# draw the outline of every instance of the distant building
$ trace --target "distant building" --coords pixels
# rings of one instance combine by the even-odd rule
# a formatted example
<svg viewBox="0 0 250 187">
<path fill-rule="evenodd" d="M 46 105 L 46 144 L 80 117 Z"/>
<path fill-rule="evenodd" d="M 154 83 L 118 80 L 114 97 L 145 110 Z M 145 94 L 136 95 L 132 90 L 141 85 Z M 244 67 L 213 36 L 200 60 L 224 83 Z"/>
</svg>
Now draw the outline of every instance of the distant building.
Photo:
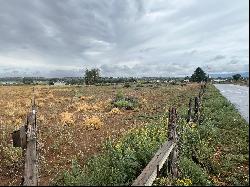
<svg viewBox="0 0 250 187">
<path fill-rule="evenodd" d="M 3 81 L 5 82 L 0 82 L 1 85 L 14 85 L 19 84 L 17 82 L 13 81 Z"/>
<path fill-rule="evenodd" d="M 34 81 L 34 84 L 43 85 L 47 85 L 48 83 L 48 81 Z"/>
<path fill-rule="evenodd" d="M 57 86 L 65 86 L 67 84 L 64 82 L 55 82 L 54 85 Z"/>
<path fill-rule="evenodd" d="M 228 81 L 225 79 L 214 79 L 213 82 L 218 83 Z"/>
</svg>

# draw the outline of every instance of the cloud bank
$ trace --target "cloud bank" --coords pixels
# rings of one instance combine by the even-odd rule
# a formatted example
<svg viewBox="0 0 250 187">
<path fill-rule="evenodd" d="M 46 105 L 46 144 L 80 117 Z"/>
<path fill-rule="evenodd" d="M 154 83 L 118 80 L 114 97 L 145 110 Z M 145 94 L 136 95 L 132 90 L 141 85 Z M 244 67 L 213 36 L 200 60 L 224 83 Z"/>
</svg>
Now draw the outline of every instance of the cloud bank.
<svg viewBox="0 0 250 187">
<path fill-rule="evenodd" d="M 22 0 L 0 0 L 0 76 L 11 76 L 18 75 L 22 76 L 35 75 L 52 77 L 57 76 L 82 76 L 84 69 L 94 67 L 100 68 L 103 76 L 181 76 L 190 75 L 198 65 L 208 72 L 233 72 L 248 71 L 249 65 L 249 0 L 243 0 L 238 1 L 232 0 L 141 0 Z"/>
</svg>

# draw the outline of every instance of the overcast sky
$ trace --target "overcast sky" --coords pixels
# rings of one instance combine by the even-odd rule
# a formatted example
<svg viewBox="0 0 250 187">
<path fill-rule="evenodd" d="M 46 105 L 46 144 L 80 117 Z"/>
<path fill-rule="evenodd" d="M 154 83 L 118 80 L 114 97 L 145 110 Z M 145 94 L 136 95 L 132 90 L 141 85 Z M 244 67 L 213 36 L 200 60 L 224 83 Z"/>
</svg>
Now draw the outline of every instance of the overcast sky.
<svg viewBox="0 0 250 187">
<path fill-rule="evenodd" d="M 54 77 L 59 76 L 81 76 L 85 68 L 100 68 L 103 76 L 180 76 L 191 75 L 198 65 L 209 73 L 218 72 L 235 72 L 248 71 L 249 65 L 249 0 L 0 0 L 0 76 L 24 76 L 29 75 Z"/>
</svg>

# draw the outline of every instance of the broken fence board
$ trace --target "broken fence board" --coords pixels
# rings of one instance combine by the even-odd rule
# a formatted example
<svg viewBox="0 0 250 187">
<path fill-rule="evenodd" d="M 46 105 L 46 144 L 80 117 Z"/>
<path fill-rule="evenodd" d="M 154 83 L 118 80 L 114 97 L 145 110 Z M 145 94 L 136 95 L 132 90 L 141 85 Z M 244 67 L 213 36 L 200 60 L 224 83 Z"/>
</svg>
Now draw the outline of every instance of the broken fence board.
<svg viewBox="0 0 250 187">
<path fill-rule="evenodd" d="M 26 148 L 27 143 L 26 130 L 26 126 L 22 126 L 19 130 L 17 130 L 12 133 L 13 147 L 20 147 L 24 149 Z"/>
<path fill-rule="evenodd" d="M 171 152 L 175 146 L 177 144 L 173 141 L 168 141 L 159 149 L 153 158 L 149 163 L 144 169 L 137 179 L 136 179 L 132 185 L 133 186 L 151 186 L 157 176 L 157 164 L 160 171 L 160 169 L 161 169 L 168 158 Z"/>
</svg>

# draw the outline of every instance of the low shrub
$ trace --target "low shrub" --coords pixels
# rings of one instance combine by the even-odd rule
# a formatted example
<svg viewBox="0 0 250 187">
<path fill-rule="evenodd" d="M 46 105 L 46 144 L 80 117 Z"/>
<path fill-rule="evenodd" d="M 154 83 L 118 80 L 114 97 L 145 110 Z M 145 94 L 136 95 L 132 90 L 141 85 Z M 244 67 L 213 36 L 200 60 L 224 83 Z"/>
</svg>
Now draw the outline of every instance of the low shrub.
<svg viewBox="0 0 250 187">
<path fill-rule="evenodd" d="M 191 179 L 193 185 L 203 185 L 205 186 L 213 184 L 209 181 L 209 177 L 205 170 L 203 170 L 200 166 L 195 163 L 190 159 L 185 157 L 184 157 L 180 159 L 179 166 L 180 164 L 182 178 L 186 178 Z"/>
<path fill-rule="evenodd" d="M 126 88 L 127 88 L 131 87 L 130 83 L 125 83 L 123 87 Z"/>
<path fill-rule="evenodd" d="M 72 160 L 71 170 L 69 171 L 65 171 L 58 175 L 54 180 L 55 181 L 51 183 L 54 185 L 59 186 L 63 185 L 66 186 L 75 186 L 80 184 L 84 181 L 83 178 L 83 172 L 80 166 L 76 160 Z"/>
<path fill-rule="evenodd" d="M 129 97 L 125 97 L 123 93 L 120 90 L 116 95 L 115 99 L 112 101 L 112 105 L 117 108 L 121 109 L 132 110 L 138 107 L 139 105 L 138 99 L 137 98 Z"/>
<path fill-rule="evenodd" d="M 139 83 L 135 86 L 138 87 L 144 87 L 144 85 L 140 83 Z"/>
<path fill-rule="evenodd" d="M 104 152 L 101 154 L 93 157 L 87 161 L 86 166 L 80 169 L 75 162 L 72 166 L 72 170 L 62 172 L 55 180 L 55 185 L 99 185 L 103 186 L 110 185 L 131 185 L 134 180 L 140 173 L 142 168 L 146 166 L 152 157 L 159 148 L 162 143 L 165 142 L 167 132 L 162 130 L 165 127 L 164 122 L 156 125 L 149 125 L 139 129 L 132 130 L 117 142 L 110 140 L 106 141 L 104 148 Z"/>
</svg>

